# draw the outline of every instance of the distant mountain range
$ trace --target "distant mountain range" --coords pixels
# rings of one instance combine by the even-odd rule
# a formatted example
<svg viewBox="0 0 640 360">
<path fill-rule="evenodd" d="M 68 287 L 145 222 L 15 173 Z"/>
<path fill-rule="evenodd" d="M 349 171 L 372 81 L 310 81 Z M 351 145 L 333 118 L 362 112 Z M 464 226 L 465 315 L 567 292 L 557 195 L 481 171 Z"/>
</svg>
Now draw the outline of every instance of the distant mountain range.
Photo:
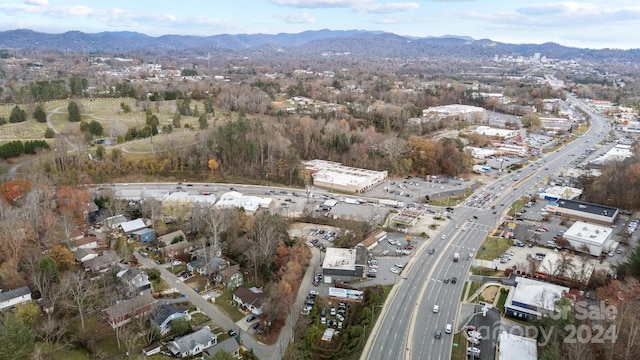
<svg viewBox="0 0 640 360">
<path fill-rule="evenodd" d="M 563 59 L 582 59 L 596 61 L 637 62 L 640 57 L 640 50 L 586 49 L 567 47 L 555 43 L 533 44 L 511 44 L 495 42 L 488 39 L 477 40 L 470 37 L 449 35 L 438 37 L 428 37 L 420 38 L 396 35 L 391 33 L 357 30 L 338 31 L 330 30 L 307 31 L 295 34 L 282 33 L 273 35 L 265 34 L 251 34 L 200 36 L 168 35 L 153 37 L 135 32 L 113 32 L 85 33 L 78 31 L 72 31 L 60 34 L 50 34 L 21 29 L 0 32 L 0 49 L 33 50 L 49 50 L 107 54 L 141 52 L 148 54 L 189 50 L 195 50 L 199 52 L 257 52 L 267 53 L 272 51 L 287 52 L 293 55 L 310 55 L 329 52 L 340 53 L 348 52 L 354 56 L 399 57 L 413 58 L 436 57 L 486 58 L 496 55 L 505 55 L 531 57 L 537 52 L 548 58 Z"/>
</svg>

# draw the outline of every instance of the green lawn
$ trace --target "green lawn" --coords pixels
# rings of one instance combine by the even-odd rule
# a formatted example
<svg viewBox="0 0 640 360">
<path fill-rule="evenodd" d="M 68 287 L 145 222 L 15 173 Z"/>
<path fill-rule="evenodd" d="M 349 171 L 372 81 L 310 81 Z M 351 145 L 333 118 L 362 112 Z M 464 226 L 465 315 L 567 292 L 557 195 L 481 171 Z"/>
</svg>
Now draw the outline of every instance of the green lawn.
<svg viewBox="0 0 640 360">
<path fill-rule="evenodd" d="M 472 281 L 470 287 L 468 294 L 470 298 L 470 296 L 471 296 L 481 287 L 482 283 L 483 282 Z"/>
<path fill-rule="evenodd" d="M 428 202 L 431 206 L 441 206 L 443 207 L 454 206 L 458 203 L 462 203 L 474 192 L 468 191 L 470 192 L 461 193 L 457 195 L 441 198 L 430 199 Z"/>
<path fill-rule="evenodd" d="M 511 216 L 515 216 L 515 213 L 520 210 L 524 207 L 524 202 L 522 199 L 518 199 L 512 203 L 508 212 L 508 215 Z"/>
<path fill-rule="evenodd" d="M 497 305 L 498 308 L 502 310 L 504 309 L 504 305 L 507 299 L 508 293 L 509 292 L 501 292 L 503 291 L 499 292 L 499 297 Z"/>
<path fill-rule="evenodd" d="M 467 360 L 466 349 L 467 351 L 466 340 L 460 331 L 459 333 L 455 334 L 453 338 L 453 342 L 451 356 L 451 360 Z"/>
<path fill-rule="evenodd" d="M 90 354 L 88 353 L 83 349 L 76 349 L 58 353 L 60 356 L 60 360 L 86 360 L 90 359 Z"/>
<path fill-rule="evenodd" d="M 211 319 L 205 315 L 200 313 L 196 313 L 192 315 L 192 319 L 191 321 L 192 325 L 200 325 L 208 322 L 212 320 Z"/>
<path fill-rule="evenodd" d="M 240 320 L 244 317 L 244 313 L 243 313 L 237 308 L 236 304 L 232 299 L 232 292 L 226 289 L 221 296 L 216 299 L 215 305 L 228 315 L 227 316 L 235 322 Z"/>
<path fill-rule="evenodd" d="M 162 279 L 158 279 L 160 280 L 154 281 L 152 283 L 152 288 L 153 292 L 160 292 L 169 289 L 169 285 Z"/>
<path fill-rule="evenodd" d="M 460 301 L 463 302 L 466 300 L 465 298 L 467 287 L 468 289 L 469 284 L 470 283 L 466 282 L 464 284 L 463 290 L 462 292 Z"/>
<path fill-rule="evenodd" d="M 478 259 L 487 260 L 491 261 L 497 258 L 510 248 L 510 240 L 502 238 L 494 237 L 488 237 L 481 245 L 480 249 L 478 251 L 476 256 Z"/>
<path fill-rule="evenodd" d="M 493 276 L 500 272 L 493 269 L 479 266 L 478 266 L 470 268 L 473 275 L 484 276 Z"/>
</svg>

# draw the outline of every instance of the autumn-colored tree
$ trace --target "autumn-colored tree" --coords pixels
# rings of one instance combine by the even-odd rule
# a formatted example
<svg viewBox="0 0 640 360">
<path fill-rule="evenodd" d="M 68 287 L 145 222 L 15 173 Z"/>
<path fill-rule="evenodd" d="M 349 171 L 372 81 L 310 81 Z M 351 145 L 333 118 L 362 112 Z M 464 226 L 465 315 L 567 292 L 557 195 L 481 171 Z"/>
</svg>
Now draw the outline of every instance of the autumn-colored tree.
<svg viewBox="0 0 640 360">
<path fill-rule="evenodd" d="M 55 244 L 49 248 L 48 255 L 50 257 L 54 260 L 57 266 L 60 270 L 68 269 L 70 265 L 72 265 L 74 261 L 74 257 L 70 250 L 66 247 L 59 244 Z"/>
<path fill-rule="evenodd" d="M 68 212 L 72 213 L 74 218 L 78 223 L 82 223 L 84 219 L 84 212 L 87 208 L 90 199 L 90 195 L 87 191 L 79 189 L 75 189 L 69 186 L 63 186 L 56 192 L 56 203 L 60 212 Z"/>
<path fill-rule="evenodd" d="M 27 194 L 31 191 L 32 187 L 31 181 L 24 179 L 16 179 L 14 180 L 6 181 L 0 185 L 0 197 L 9 204 L 16 206 L 20 205 L 25 199 Z"/>
<path fill-rule="evenodd" d="M 274 271 L 278 272 L 281 269 L 288 263 L 289 259 L 289 251 L 288 247 L 283 243 L 285 242 L 280 242 L 277 247 L 276 251 L 276 255 L 274 261 L 274 267 L 275 265 Z"/>
<path fill-rule="evenodd" d="M 215 159 L 209 159 L 208 162 L 208 166 L 211 171 L 214 172 L 218 170 L 220 166 L 217 160 Z"/>
</svg>

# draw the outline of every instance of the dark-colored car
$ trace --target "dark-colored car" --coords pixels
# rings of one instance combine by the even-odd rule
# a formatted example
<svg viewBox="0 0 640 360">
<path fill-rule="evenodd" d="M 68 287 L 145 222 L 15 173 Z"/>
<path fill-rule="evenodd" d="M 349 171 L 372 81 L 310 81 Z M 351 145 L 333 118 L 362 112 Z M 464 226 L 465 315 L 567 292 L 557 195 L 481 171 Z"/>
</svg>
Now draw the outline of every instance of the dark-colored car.
<svg viewBox="0 0 640 360">
<path fill-rule="evenodd" d="M 442 281 L 446 284 L 447 282 L 448 284 L 450 280 L 448 279 L 450 278 L 446 278 Z"/>
<path fill-rule="evenodd" d="M 456 284 L 457 282 L 457 277 L 452 277 L 451 282 L 452 284 Z"/>
<path fill-rule="evenodd" d="M 229 330 L 227 333 L 231 336 L 235 338 L 239 337 L 238 336 L 238 333 L 233 330 Z"/>
<path fill-rule="evenodd" d="M 257 318 L 257 315 L 253 314 L 246 319 L 247 322 L 251 322 Z"/>
<path fill-rule="evenodd" d="M 435 338 L 438 339 L 440 339 L 442 335 L 440 330 L 436 330 L 435 334 Z"/>
<path fill-rule="evenodd" d="M 435 252 L 435 248 L 430 248 L 428 252 L 430 254 L 434 254 Z"/>
<path fill-rule="evenodd" d="M 326 308 L 322 308 L 321 311 L 321 317 L 326 317 L 327 311 L 327 309 Z"/>
<path fill-rule="evenodd" d="M 260 325 L 260 324 L 261 323 L 257 322 L 253 324 L 252 327 L 255 331 Z"/>
</svg>

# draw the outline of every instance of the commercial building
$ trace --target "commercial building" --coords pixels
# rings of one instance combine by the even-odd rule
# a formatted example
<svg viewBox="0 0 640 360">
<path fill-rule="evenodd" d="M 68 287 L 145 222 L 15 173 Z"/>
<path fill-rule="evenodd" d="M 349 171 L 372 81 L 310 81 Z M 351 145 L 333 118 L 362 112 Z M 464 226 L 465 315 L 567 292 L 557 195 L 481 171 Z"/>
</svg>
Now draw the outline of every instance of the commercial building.
<svg viewBox="0 0 640 360">
<path fill-rule="evenodd" d="M 423 110 L 423 118 L 433 118 L 440 119 L 445 118 L 456 117 L 461 120 L 470 121 L 478 119 L 482 119 L 484 114 L 485 110 L 484 108 L 466 105 L 453 104 L 428 108 Z"/>
<path fill-rule="evenodd" d="M 261 208 L 269 208 L 272 202 L 272 198 L 264 198 L 256 196 L 250 196 L 244 195 L 236 191 L 231 191 L 222 195 L 219 201 L 213 206 L 220 208 L 240 208 L 249 214 L 255 214 L 256 211 Z"/>
<path fill-rule="evenodd" d="M 363 277 L 365 272 L 366 258 L 366 248 L 362 247 L 357 247 L 356 249 L 334 248 L 331 247 L 326 249 L 326 251 L 322 266 L 324 275 L 338 278 Z"/>
<path fill-rule="evenodd" d="M 378 229 L 369 234 L 363 241 L 356 245 L 358 247 L 363 247 L 367 249 L 367 250 L 371 250 L 376 247 L 379 243 L 380 242 L 386 240 L 388 235 L 386 231 L 379 229 Z"/>
<path fill-rule="evenodd" d="M 493 156 L 497 154 L 497 150 L 493 149 L 482 148 L 474 147 L 466 147 L 465 149 L 471 150 L 471 154 L 473 158 L 478 159 L 484 159 L 488 157 Z"/>
<path fill-rule="evenodd" d="M 603 155 L 589 162 L 590 165 L 600 165 L 605 164 L 612 161 L 622 161 L 632 156 L 633 157 L 632 146 L 627 144 L 617 144 Z"/>
<path fill-rule="evenodd" d="M 519 131 L 517 130 L 503 129 L 486 126 L 479 126 L 473 131 L 479 134 L 484 135 L 490 138 L 497 139 L 497 138 L 506 139 L 510 139 L 515 137 L 519 135 Z"/>
<path fill-rule="evenodd" d="M 546 210 L 551 213 L 554 213 L 561 216 L 566 216 L 571 219 L 591 222 L 599 224 L 603 224 L 610 225 L 614 223 L 619 214 L 619 209 L 611 207 L 585 202 L 562 198 L 546 205 Z"/>
<path fill-rule="evenodd" d="M 582 194 L 582 190 L 575 188 L 563 186 L 553 186 L 539 192 L 538 196 L 544 199 L 544 200 L 557 201 L 561 199 L 565 199 L 572 200 L 578 197 Z"/>
<path fill-rule="evenodd" d="M 315 159 L 304 163 L 306 169 L 312 176 L 314 186 L 320 187 L 325 189 L 341 191 L 359 194 L 364 193 L 387 179 L 388 175 L 388 171 L 377 171 L 344 166 L 339 163 Z"/>
<path fill-rule="evenodd" d="M 560 299 L 569 291 L 568 287 L 556 285 L 528 278 L 516 277 L 514 286 L 510 290 L 505 303 L 505 315 L 526 320 L 536 320 L 542 317 L 544 313 L 552 312 L 556 301 Z"/>
<path fill-rule="evenodd" d="M 576 221 L 571 227 L 564 232 L 563 238 L 566 239 L 574 250 L 590 254 L 593 256 L 599 256 L 603 253 L 607 253 L 615 241 L 612 239 L 613 229 L 607 227 L 586 223 L 587 222 Z"/>
<path fill-rule="evenodd" d="M 597 263 L 594 259 L 575 255 L 566 251 L 556 253 L 551 252 L 547 253 L 536 271 L 536 275 L 542 278 L 556 279 L 556 280 L 576 283 L 587 284 L 596 267 Z"/>
<path fill-rule="evenodd" d="M 498 341 L 498 360 L 538 360 L 537 347 L 537 340 L 516 335 L 504 331 L 500 333 Z"/>
</svg>

